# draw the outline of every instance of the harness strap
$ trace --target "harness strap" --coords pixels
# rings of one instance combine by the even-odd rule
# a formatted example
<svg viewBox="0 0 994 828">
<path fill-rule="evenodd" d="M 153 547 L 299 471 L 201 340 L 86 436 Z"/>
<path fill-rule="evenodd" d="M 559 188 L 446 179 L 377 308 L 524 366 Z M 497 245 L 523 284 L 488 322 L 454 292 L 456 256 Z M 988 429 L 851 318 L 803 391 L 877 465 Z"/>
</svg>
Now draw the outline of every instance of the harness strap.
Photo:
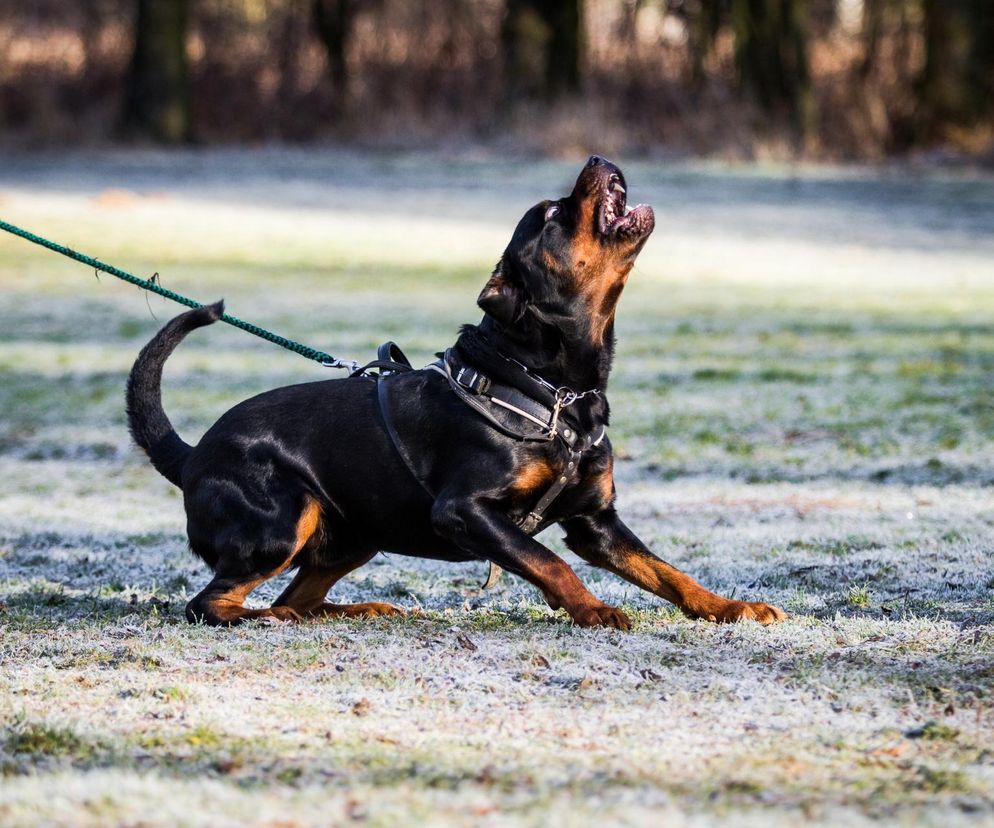
<svg viewBox="0 0 994 828">
<path fill-rule="evenodd" d="M 450 348 L 439 360 L 423 368 L 441 374 L 458 397 L 504 434 L 518 440 L 533 442 L 549 442 L 558 438 L 570 449 L 566 467 L 525 516 L 516 523 L 529 537 L 540 528 L 546 511 L 575 477 L 583 451 L 600 444 L 607 430 L 602 426 L 596 437 L 592 434 L 580 435 L 575 429 L 559 420 L 564 403 L 558 398 L 555 406 L 550 408 L 512 387 L 495 381 L 473 368 L 456 362 Z M 390 439 L 402 461 L 414 478 L 430 497 L 435 497 L 416 471 L 413 461 L 398 434 L 390 412 L 387 384 L 381 380 L 391 375 L 414 370 L 400 348 L 394 342 L 386 342 L 378 350 L 378 358 L 355 372 L 353 376 L 369 376 L 378 382 L 377 395 L 379 408 Z M 513 413 L 541 429 L 538 434 L 519 432 L 497 418 L 490 409 L 488 403 Z M 496 585 L 503 571 L 499 565 L 489 561 L 488 576 L 482 588 L 487 591 Z M 379 368 L 380 374 L 367 374 L 369 368 Z"/>
<path fill-rule="evenodd" d="M 557 406 L 551 409 L 512 387 L 498 383 L 471 367 L 456 363 L 450 351 L 446 351 L 441 359 L 426 367 L 444 376 L 457 396 L 473 408 L 504 433 L 521 440 L 538 440 L 549 441 L 558 438 L 566 444 L 570 452 L 566 467 L 528 513 L 517 524 L 528 535 L 534 534 L 542 524 L 546 511 L 576 476 L 581 456 L 584 451 L 601 443 L 607 432 L 603 426 L 596 435 L 590 434 L 581 436 L 576 430 L 559 422 L 561 405 L 557 399 Z M 518 415 L 541 428 L 544 432 L 540 436 L 517 433 L 495 417 L 488 409 L 486 401 Z M 502 570 L 493 562 L 483 589 L 489 589 L 497 584 Z"/>
<path fill-rule="evenodd" d="M 377 380 L 377 398 L 381 415 L 391 442 L 406 467 L 412 476 L 432 499 L 436 496 L 428 488 L 417 471 L 404 443 L 397 433 L 393 418 L 390 414 L 389 399 L 387 392 L 387 383 Z"/>
<path fill-rule="evenodd" d="M 389 398 L 387 391 L 387 383 L 382 380 L 386 377 L 380 376 L 377 380 L 377 399 L 382 419 L 384 423 L 390 440 L 395 450 L 412 476 L 431 499 L 435 499 L 435 495 L 427 486 L 416 470 L 412 459 L 404 443 L 399 436 L 390 413 Z M 503 572 L 503 568 L 489 560 L 488 574 L 482 586 L 482 590 L 489 590 L 495 587 Z"/>
<path fill-rule="evenodd" d="M 368 376 L 372 378 L 386 376 L 390 374 L 403 373 L 414 370 L 409 360 L 397 344 L 389 341 L 380 345 L 377 350 L 377 359 L 353 370 L 349 377 L 357 377 Z M 378 369 L 380 373 L 376 375 L 370 374 L 370 369 Z"/>
<path fill-rule="evenodd" d="M 574 450 L 570 454 L 565 470 L 547 490 L 537 502 L 533 508 L 523 519 L 519 524 L 522 530 L 530 535 L 536 531 L 541 524 L 546 510 L 562 492 L 577 473 L 581 452 Z"/>
</svg>

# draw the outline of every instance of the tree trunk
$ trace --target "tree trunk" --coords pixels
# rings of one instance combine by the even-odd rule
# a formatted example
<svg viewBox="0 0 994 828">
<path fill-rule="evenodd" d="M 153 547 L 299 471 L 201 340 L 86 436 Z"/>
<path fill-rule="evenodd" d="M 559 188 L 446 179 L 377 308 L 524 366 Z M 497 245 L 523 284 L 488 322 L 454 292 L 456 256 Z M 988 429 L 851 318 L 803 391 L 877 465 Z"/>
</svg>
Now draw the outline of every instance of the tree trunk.
<svg viewBox="0 0 994 828">
<path fill-rule="evenodd" d="M 325 50 L 328 63 L 328 74 L 335 97 L 335 107 L 340 113 L 348 108 L 351 92 L 347 61 L 347 51 L 352 32 L 354 20 L 358 9 L 358 0 L 313 0 L 313 17 L 315 28 Z"/>
<path fill-rule="evenodd" d="M 800 138 L 808 134 L 812 126 L 812 103 L 807 53 L 808 21 L 807 0 L 731 0 L 731 19 L 735 40 L 736 60 L 741 88 L 755 98 L 766 113 L 775 116 L 787 116 Z"/>
<path fill-rule="evenodd" d="M 500 35 L 504 61 L 505 98 L 507 103 L 522 98 L 540 97 L 550 99 L 576 93 L 580 89 L 582 60 L 584 51 L 581 0 L 507 0 Z"/>
<path fill-rule="evenodd" d="M 859 70 L 860 77 L 864 80 L 870 76 L 876 65 L 883 24 L 884 7 L 887 0 L 863 0 L 862 23 L 862 30 L 861 37 L 863 44 L 863 57 L 860 63 Z"/>
<path fill-rule="evenodd" d="M 545 84 L 546 92 L 549 97 L 559 97 L 577 93 L 580 87 L 583 44 L 582 11 L 580 0 L 544 0 L 544 20 L 552 32 L 546 55 Z"/>
<path fill-rule="evenodd" d="M 932 141 L 943 137 L 950 127 L 971 127 L 990 114 L 994 99 L 994 9 L 989 0 L 923 0 L 924 18 L 925 63 L 918 83 L 919 102 L 918 137 L 920 141 Z"/>
<path fill-rule="evenodd" d="M 188 15 L 188 0 L 138 0 L 133 54 L 127 85 L 124 118 L 125 128 L 132 134 L 164 143 L 174 144 L 188 141 L 191 135 L 186 38 Z"/>
<path fill-rule="evenodd" d="M 712 49 L 719 30 L 719 24 L 722 18 L 722 11 L 720 2 L 704 2 L 700 3 L 693 11 L 685 16 L 685 23 L 688 29 L 688 47 L 690 51 L 691 69 L 691 85 L 696 91 L 703 87 L 707 77 L 706 66 L 708 57 Z"/>
</svg>

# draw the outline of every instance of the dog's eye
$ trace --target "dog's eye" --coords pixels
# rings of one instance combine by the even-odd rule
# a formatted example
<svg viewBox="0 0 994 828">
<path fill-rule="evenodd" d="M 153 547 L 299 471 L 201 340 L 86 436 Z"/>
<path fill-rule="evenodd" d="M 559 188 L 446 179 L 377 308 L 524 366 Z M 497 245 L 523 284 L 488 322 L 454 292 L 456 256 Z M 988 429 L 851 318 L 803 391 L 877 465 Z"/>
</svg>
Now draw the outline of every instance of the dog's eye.
<svg viewBox="0 0 994 828">
<path fill-rule="evenodd" d="M 560 209 L 559 205 L 553 204 L 548 207 L 545 213 L 544 218 L 546 222 L 550 220 L 559 213 Z"/>
</svg>

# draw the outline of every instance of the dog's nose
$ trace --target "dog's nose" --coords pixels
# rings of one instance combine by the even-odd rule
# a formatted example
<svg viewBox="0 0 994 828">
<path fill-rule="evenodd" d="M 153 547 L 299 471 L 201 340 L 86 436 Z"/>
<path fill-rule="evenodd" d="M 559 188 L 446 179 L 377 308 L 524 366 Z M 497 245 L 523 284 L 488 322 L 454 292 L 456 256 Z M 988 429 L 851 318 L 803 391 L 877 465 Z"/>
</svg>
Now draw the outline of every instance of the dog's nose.
<svg viewBox="0 0 994 828">
<path fill-rule="evenodd" d="M 603 159 L 597 155 L 593 155 L 589 158 L 586 166 L 589 168 L 594 167 L 603 163 Z"/>
</svg>

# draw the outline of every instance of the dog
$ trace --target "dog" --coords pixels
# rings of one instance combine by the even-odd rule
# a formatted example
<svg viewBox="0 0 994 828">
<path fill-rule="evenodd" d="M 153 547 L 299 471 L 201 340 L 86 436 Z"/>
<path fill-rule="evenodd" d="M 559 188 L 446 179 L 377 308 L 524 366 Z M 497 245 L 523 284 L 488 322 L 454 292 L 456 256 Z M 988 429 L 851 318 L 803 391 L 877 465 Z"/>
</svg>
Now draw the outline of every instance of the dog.
<svg viewBox="0 0 994 828">
<path fill-rule="evenodd" d="M 380 361 L 381 373 L 281 387 L 244 401 L 225 413 L 193 448 L 177 435 L 161 405 L 163 363 L 187 334 L 220 318 L 224 304 L 200 307 L 172 319 L 142 350 L 129 376 L 126 397 L 130 433 L 158 471 L 182 490 L 190 548 L 215 572 L 212 580 L 185 608 L 188 621 L 227 626 L 258 618 L 374 617 L 403 614 L 404 610 L 386 603 L 333 604 L 325 599 L 334 583 L 382 551 L 455 562 L 487 561 L 536 585 L 552 610 L 563 608 L 576 626 L 631 629 L 627 613 L 594 597 L 567 563 L 532 536 L 554 523 L 564 528 L 566 545 L 583 560 L 606 569 L 677 606 L 686 616 L 718 622 L 752 620 L 767 624 L 786 617 L 777 606 L 722 598 L 652 553 L 616 514 L 612 448 L 606 435 L 609 413 L 606 391 L 614 350 L 614 322 L 619 299 L 636 259 L 656 225 L 652 207 L 628 207 L 626 178 L 615 164 L 593 155 L 582 169 L 569 196 L 537 204 L 525 213 L 478 299 L 483 321 L 462 328 L 453 346 L 426 368 L 410 371 L 399 359 Z M 289 569 L 297 573 L 270 608 L 246 608 L 243 601 L 255 587 Z"/>
</svg>

